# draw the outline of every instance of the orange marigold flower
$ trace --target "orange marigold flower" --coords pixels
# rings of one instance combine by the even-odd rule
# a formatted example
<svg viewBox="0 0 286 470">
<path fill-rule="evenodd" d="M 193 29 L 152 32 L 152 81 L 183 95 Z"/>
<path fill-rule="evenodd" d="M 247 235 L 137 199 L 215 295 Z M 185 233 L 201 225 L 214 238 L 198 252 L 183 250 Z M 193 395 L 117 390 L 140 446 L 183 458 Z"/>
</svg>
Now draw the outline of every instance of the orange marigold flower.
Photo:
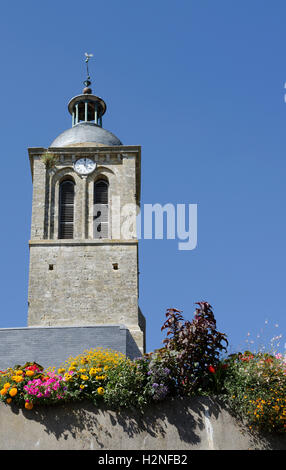
<svg viewBox="0 0 286 470">
<path fill-rule="evenodd" d="M 25 409 L 30 410 L 33 408 L 33 403 L 31 402 L 25 402 Z"/>
<path fill-rule="evenodd" d="M 9 395 L 12 397 L 14 397 L 18 392 L 17 388 L 13 387 L 9 392 Z"/>
<path fill-rule="evenodd" d="M 26 373 L 27 376 L 29 377 L 33 376 L 35 372 L 32 370 L 27 370 Z"/>
<path fill-rule="evenodd" d="M 25 379 L 21 376 L 20 375 L 16 376 L 13 376 L 12 379 L 17 383 L 18 383 L 24 380 Z"/>
</svg>

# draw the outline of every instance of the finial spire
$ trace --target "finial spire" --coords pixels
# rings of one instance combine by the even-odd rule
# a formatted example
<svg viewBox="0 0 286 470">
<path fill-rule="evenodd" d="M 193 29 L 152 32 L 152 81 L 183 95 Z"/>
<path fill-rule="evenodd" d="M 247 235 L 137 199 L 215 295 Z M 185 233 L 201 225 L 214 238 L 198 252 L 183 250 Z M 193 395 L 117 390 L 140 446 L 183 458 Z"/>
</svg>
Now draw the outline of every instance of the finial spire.
<svg viewBox="0 0 286 470">
<path fill-rule="evenodd" d="M 85 87 L 80 95 L 76 96 L 70 101 L 68 105 L 68 109 L 72 117 L 72 127 L 80 123 L 80 122 L 89 123 L 93 123 L 98 126 L 102 128 L 102 117 L 106 110 L 106 105 L 104 101 L 100 98 L 92 94 L 92 90 L 90 87 L 91 83 L 88 65 L 90 60 L 94 55 L 85 52 L 86 74 L 87 72 L 86 80 L 82 83 L 84 83 Z"/>
<path fill-rule="evenodd" d="M 91 57 L 93 57 L 93 54 L 88 54 L 86 51 L 85 54 L 85 60 L 87 73 L 87 77 L 85 81 L 83 82 L 86 87 L 89 87 L 91 83 L 90 78 L 88 66 L 88 63 Z"/>
</svg>

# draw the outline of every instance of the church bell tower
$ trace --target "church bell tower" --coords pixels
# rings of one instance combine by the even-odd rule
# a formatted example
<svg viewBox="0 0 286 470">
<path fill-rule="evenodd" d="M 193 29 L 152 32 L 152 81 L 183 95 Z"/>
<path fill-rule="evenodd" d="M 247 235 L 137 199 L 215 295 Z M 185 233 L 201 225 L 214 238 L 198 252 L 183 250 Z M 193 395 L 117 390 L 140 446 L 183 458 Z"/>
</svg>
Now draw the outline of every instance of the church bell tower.
<svg viewBox="0 0 286 470">
<path fill-rule="evenodd" d="M 113 134 L 102 127 L 102 120 L 107 108 L 104 100 L 92 93 L 89 72 L 82 93 L 72 98 L 68 104 L 72 125 L 55 139 L 48 148 L 28 148 L 33 184 L 31 235 L 29 243 L 30 257 L 28 304 L 28 327 L 93 327 L 113 325 L 126 328 L 140 353 L 145 352 L 145 319 L 138 305 L 138 242 L 136 234 L 136 209 L 140 204 L 140 177 L 141 147 L 125 145 Z M 87 70 L 90 56 L 86 55 Z"/>
</svg>

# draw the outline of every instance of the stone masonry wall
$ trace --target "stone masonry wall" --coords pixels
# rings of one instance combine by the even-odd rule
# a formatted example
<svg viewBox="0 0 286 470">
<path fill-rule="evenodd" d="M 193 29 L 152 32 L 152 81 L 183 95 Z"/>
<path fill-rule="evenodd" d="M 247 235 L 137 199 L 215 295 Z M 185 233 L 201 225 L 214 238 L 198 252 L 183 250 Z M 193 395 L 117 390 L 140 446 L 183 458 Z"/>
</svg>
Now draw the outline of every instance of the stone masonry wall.
<svg viewBox="0 0 286 470">
<path fill-rule="evenodd" d="M 132 331 L 141 337 L 139 345 L 143 353 L 143 332 L 138 325 L 137 250 L 137 243 L 118 244 L 103 242 L 96 242 L 88 244 L 77 244 L 73 242 L 37 242 L 30 244 L 30 276 L 28 300 L 29 304 L 29 326 L 74 326 L 104 324 L 124 324 Z M 113 269 L 115 264 L 118 269 Z"/>
<path fill-rule="evenodd" d="M 145 340 L 145 329 L 140 328 L 138 316 L 138 242 L 136 236 L 136 216 L 134 211 L 128 239 L 121 236 L 120 227 L 125 220 L 126 214 L 122 209 L 128 204 L 138 203 L 140 198 L 140 148 L 121 147 L 120 151 L 112 148 L 91 149 L 90 148 L 57 149 L 57 160 L 55 168 L 46 169 L 41 156 L 47 149 L 29 149 L 33 179 L 33 192 L 28 305 L 28 326 L 74 326 L 104 324 L 123 324 L 129 329 L 141 352 L 143 352 Z M 71 176 L 75 182 L 74 240 L 58 240 L 58 228 L 59 186 L 61 179 Z M 108 179 L 109 189 L 109 239 L 98 240 L 93 238 L 93 182 L 100 178 Z M 73 168 L 73 163 L 82 156 L 88 156 L 97 162 L 97 170 L 85 178 L 77 175 Z M 120 226 L 114 224 L 116 217 Z"/>
</svg>

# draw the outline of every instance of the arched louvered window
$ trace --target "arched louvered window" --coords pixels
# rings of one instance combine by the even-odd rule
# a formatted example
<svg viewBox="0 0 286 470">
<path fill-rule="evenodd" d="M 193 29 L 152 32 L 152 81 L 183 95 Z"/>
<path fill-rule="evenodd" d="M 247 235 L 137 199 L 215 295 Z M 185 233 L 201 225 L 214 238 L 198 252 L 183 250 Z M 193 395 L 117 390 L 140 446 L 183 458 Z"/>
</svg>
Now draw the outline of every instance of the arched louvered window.
<svg viewBox="0 0 286 470">
<path fill-rule="evenodd" d="M 59 194 L 59 239 L 72 239 L 74 235 L 74 192 L 75 183 L 71 180 L 65 180 L 60 183 Z"/>
<path fill-rule="evenodd" d="M 94 238 L 108 238 L 108 220 L 109 216 L 108 211 L 109 213 L 108 202 L 108 183 L 104 180 L 99 180 L 94 183 L 94 201 L 93 222 Z"/>
</svg>

